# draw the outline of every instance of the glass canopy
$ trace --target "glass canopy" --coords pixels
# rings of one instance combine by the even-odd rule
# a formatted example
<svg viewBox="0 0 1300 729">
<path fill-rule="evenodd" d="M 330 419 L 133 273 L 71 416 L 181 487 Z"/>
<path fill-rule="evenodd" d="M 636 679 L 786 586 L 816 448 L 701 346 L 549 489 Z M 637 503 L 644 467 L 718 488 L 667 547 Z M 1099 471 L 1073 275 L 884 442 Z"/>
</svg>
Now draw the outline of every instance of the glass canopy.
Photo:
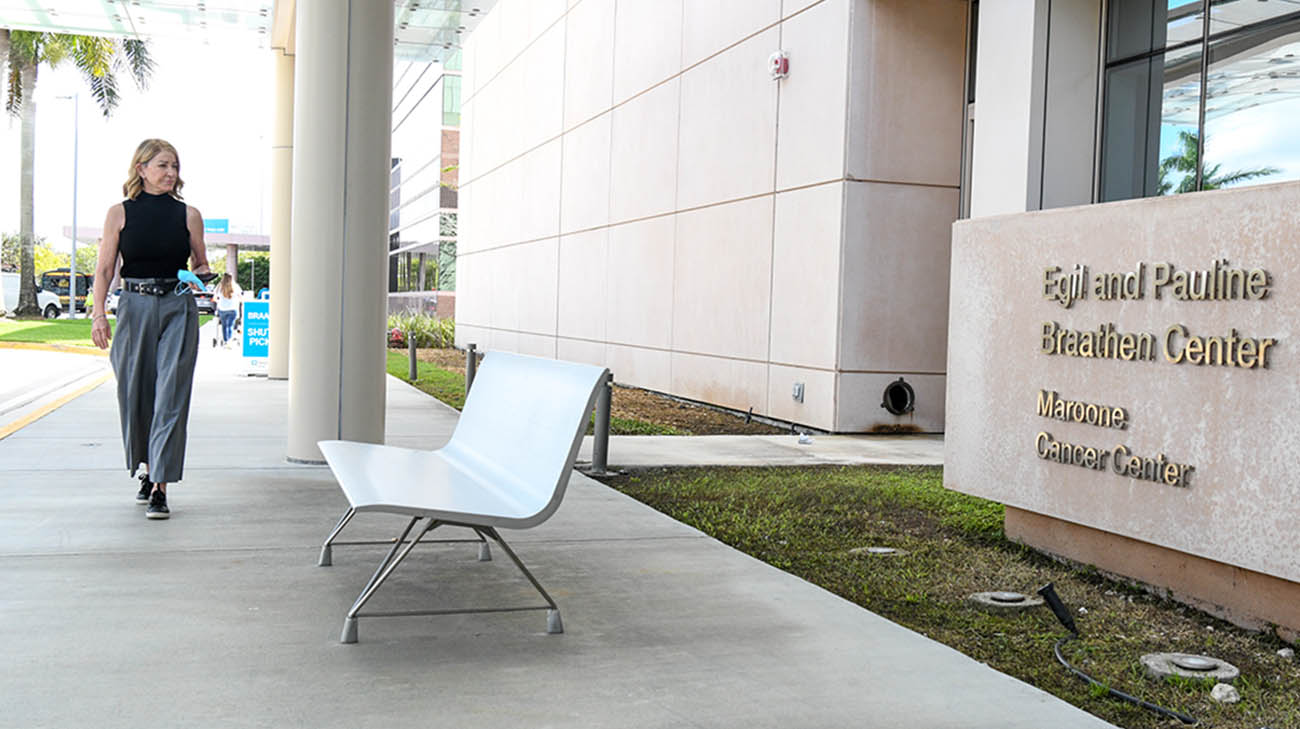
<svg viewBox="0 0 1300 729">
<path fill-rule="evenodd" d="M 0 28 L 135 38 L 169 38 L 243 47 L 269 47 L 273 23 L 279 12 L 291 17 L 292 0 L 0 0 Z M 395 0 L 394 54 L 399 59 L 446 62 L 457 54 L 463 41 L 497 0 Z"/>
</svg>

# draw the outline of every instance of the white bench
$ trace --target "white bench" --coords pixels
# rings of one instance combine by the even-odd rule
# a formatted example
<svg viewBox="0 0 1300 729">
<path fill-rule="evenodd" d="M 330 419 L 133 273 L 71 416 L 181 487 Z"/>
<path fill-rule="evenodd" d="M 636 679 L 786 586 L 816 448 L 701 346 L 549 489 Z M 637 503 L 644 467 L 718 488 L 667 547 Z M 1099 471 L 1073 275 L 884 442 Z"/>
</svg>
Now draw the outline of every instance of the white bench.
<svg viewBox="0 0 1300 729">
<path fill-rule="evenodd" d="M 347 441 L 322 441 L 318 444 L 350 505 L 324 543 L 318 564 L 331 565 L 333 545 L 376 543 L 334 541 L 358 512 L 384 512 L 410 516 L 405 528 L 391 543 L 392 547 L 345 617 L 341 643 L 355 643 L 358 618 L 531 610 L 548 610 L 548 633 L 564 632 L 558 607 L 502 538 L 497 528 L 525 529 L 543 523 L 556 511 L 562 499 L 600 387 L 606 383 L 609 371 L 598 367 L 500 352 L 489 352 L 478 371 L 450 441 L 442 449 L 426 451 Z M 443 525 L 471 528 L 479 538 L 471 540 L 424 540 L 428 542 L 478 542 L 480 561 L 491 560 L 487 539 L 495 540 L 545 599 L 546 606 L 361 613 L 367 601 L 426 534 Z"/>
</svg>

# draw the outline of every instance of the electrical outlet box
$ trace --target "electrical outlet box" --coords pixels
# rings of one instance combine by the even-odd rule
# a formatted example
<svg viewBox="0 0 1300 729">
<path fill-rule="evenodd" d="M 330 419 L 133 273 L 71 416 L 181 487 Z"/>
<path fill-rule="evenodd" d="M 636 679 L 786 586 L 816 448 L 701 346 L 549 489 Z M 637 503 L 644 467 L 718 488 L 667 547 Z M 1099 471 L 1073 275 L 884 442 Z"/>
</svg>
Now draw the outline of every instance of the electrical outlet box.
<svg viewBox="0 0 1300 729">
<path fill-rule="evenodd" d="M 803 382 L 795 382 L 793 385 L 792 396 L 793 400 L 800 403 L 804 403 L 804 390 L 805 386 Z"/>
</svg>

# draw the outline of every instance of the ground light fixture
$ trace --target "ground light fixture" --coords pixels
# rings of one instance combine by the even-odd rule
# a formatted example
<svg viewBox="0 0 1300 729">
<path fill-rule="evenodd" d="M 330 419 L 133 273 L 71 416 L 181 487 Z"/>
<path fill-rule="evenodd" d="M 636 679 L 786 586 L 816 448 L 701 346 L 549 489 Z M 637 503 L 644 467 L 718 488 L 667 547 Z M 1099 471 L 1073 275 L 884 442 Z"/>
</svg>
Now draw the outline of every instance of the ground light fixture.
<svg viewBox="0 0 1300 729">
<path fill-rule="evenodd" d="M 1196 679 L 1212 679 L 1219 682 L 1231 682 L 1240 676 L 1239 668 L 1218 658 L 1204 655 L 1177 653 L 1150 653 L 1142 656 L 1140 662 L 1148 675 L 1159 680 L 1172 676 Z"/>
<path fill-rule="evenodd" d="M 1024 612 L 1042 606 L 1044 601 L 1037 597 L 1028 596 L 1018 592 L 1002 590 L 994 591 L 977 592 L 967 596 L 967 602 L 972 606 L 987 612 L 1004 614 Z"/>
<path fill-rule="evenodd" d="M 1087 674 L 1072 666 L 1063 656 L 1061 648 L 1064 644 L 1079 637 L 1079 633 L 1072 615 L 1055 591 L 1053 583 L 1049 582 L 1036 591 L 1070 634 L 1057 640 L 1053 649 L 1056 658 L 1068 671 L 1085 681 L 1091 686 L 1103 689 L 1110 695 L 1163 716 L 1176 719 L 1187 725 L 1195 725 L 1200 722 L 1194 717 L 1143 700 L 1102 684 Z"/>
</svg>

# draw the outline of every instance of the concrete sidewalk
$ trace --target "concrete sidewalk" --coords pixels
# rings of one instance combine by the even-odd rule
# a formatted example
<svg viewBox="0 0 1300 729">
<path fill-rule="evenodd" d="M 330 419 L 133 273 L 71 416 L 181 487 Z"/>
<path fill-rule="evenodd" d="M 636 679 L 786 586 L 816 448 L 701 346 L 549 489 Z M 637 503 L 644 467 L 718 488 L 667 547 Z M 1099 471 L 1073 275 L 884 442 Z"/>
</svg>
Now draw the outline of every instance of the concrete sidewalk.
<svg viewBox="0 0 1300 729">
<path fill-rule="evenodd" d="M 609 468 L 638 468 L 668 466 L 792 466 L 880 464 L 901 465 L 943 465 L 943 437 L 939 435 L 879 436 L 871 435 L 815 435 L 801 443 L 798 435 L 710 435 L 706 436 L 611 436 L 607 460 Z M 587 435 L 580 451 L 579 462 L 590 463 L 593 439 Z"/>
<path fill-rule="evenodd" d="M 520 727 L 832 727 L 1093 728 L 1110 726 L 1076 708 L 711 539 L 579 474 L 556 516 L 538 529 L 505 535 L 560 604 L 567 633 L 547 636 L 542 612 L 361 620 L 359 645 L 338 644 L 343 615 L 383 554 L 380 547 L 336 547 L 333 568 L 316 567 L 319 544 L 346 504 L 327 469 L 284 463 L 287 383 L 234 376 L 226 353 L 209 349 L 200 357 L 185 479 L 170 491 L 173 519 L 149 523 L 133 500 L 137 484 L 124 473 L 112 382 L 105 384 L 0 442 L 0 701 L 1 727 L 342 727 L 391 726 Z M 421 547 L 371 602 L 375 609 L 470 606 L 536 599 L 505 558 L 479 564 L 473 544 Z M 434 400 L 393 379 L 389 379 L 388 442 L 431 449 L 449 437 L 457 414 Z M 348 538 L 387 538 L 399 532 L 401 518 L 362 514 Z"/>
</svg>

